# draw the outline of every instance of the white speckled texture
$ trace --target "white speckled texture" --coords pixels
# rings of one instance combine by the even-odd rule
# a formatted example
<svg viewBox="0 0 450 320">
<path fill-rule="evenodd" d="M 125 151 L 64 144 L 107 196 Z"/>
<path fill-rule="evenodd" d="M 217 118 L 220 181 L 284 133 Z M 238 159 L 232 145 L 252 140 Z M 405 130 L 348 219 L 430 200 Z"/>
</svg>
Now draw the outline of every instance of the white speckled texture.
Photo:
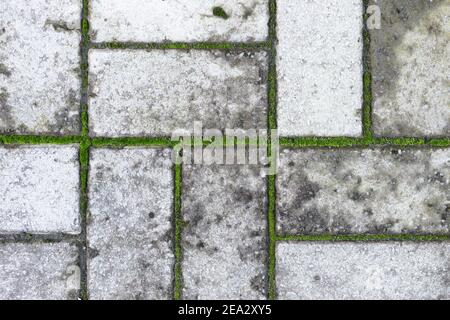
<svg viewBox="0 0 450 320">
<path fill-rule="evenodd" d="M 267 210 L 266 193 L 266 180 L 261 177 L 259 168 L 236 166 L 183 166 L 182 216 L 186 223 L 183 234 L 183 272 L 184 282 L 183 299 L 264 299 L 266 290 L 266 251 L 266 214 Z"/>
<path fill-rule="evenodd" d="M 363 150 L 334 149 L 322 150 L 285 150 L 281 153 L 277 186 L 278 196 L 278 232 L 299 234 L 336 233 L 369 233 L 373 234 L 386 233 L 420 233 L 424 234 L 435 233 L 440 234 L 450 232 L 450 194 L 449 190 L 450 180 L 450 149 L 428 149 L 408 150 L 383 148 Z"/>
<path fill-rule="evenodd" d="M 362 37 L 362 0 L 314 0 L 304 1 L 278 0 L 278 51 L 277 60 L 278 82 L 278 128 L 281 136 L 360 136 L 362 132 L 362 50 L 363 46 Z"/>
<path fill-rule="evenodd" d="M 266 86 L 267 60 L 265 52 L 253 53 L 233 53 L 198 51 L 147 51 L 126 50 L 112 51 L 95 50 L 90 53 L 91 80 L 92 90 L 89 103 L 91 134 L 97 136 L 170 136 L 176 128 L 191 129 L 195 121 L 202 121 L 205 128 L 265 128 L 267 124 L 267 91 Z"/>
<path fill-rule="evenodd" d="M 228 41 L 237 42 L 266 40 L 268 33 L 268 0 L 171 0 L 167 1 L 161 0 L 91 0 L 91 19 L 94 41 L 124 41 L 151 42 L 174 41 L 186 42 L 205 41 Z M 213 15 L 213 7 L 221 7 L 229 17 L 225 19 Z"/>
<path fill-rule="evenodd" d="M 382 30 L 371 30 L 371 45 L 373 77 L 373 114 L 374 130 L 377 135 L 388 136 L 450 136 L 450 80 L 449 76 L 450 64 L 450 2 L 446 0 L 398 0 L 398 1 L 381 1 Z"/>
<path fill-rule="evenodd" d="M 78 250 L 76 246 L 65 243 L 46 244 L 42 243 L 32 244 L 20 244 L 6 243 L 0 245 L 0 299 L 5 300 L 55 300 L 76 299 L 78 295 L 78 291 L 80 287 L 80 270 L 77 263 L 78 257 Z"/>
<path fill-rule="evenodd" d="M 53 233 L 57 232 L 75 234 L 80 233 L 79 200 L 79 179 L 78 148 L 74 146 L 39 146 L 27 147 L 0 147 L 0 233 L 26 232 L 31 233 Z"/>
<path fill-rule="evenodd" d="M 3 0 L 0 7 L 0 133 L 41 134 L 75 134 L 79 132 L 80 84 L 80 60 L 79 55 L 81 4 L 81 0 Z"/>
<path fill-rule="evenodd" d="M 277 286 L 280 299 L 329 299 L 333 300 L 364 299 L 376 300 L 383 299 L 403 300 L 407 299 L 450 299 L 450 244 L 446 243 L 306 243 L 278 243 L 277 248 Z"/>
<path fill-rule="evenodd" d="M 90 165 L 89 192 L 88 255 L 88 288 L 91 299 L 168 299 L 172 297 L 173 243 L 172 217 L 173 209 L 173 179 L 170 149 L 152 149 L 127 148 L 123 149 L 92 149 Z"/>
</svg>

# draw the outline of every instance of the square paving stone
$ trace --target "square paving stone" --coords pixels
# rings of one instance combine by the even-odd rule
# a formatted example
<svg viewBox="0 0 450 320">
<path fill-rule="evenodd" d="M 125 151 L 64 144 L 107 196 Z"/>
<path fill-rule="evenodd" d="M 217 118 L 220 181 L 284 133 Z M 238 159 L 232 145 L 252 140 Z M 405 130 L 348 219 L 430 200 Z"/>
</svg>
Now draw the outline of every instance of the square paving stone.
<svg viewBox="0 0 450 320">
<path fill-rule="evenodd" d="M 326 233 L 339 234 L 365 233 L 374 234 L 387 233 L 392 234 L 407 233 L 440 234 L 449 232 L 450 228 L 450 149 L 417 149 L 401 150 L 386 148 L 364 150 L 338 149 L 283 150 L 280 157 L 279 175 L 277 183 L 278 195 L 278 231 L 284 234 L 313 234 Z"/>
<path fill-rule="evenodd" d="M 169 299 L 172 295 L 172 286 L 174 257 L 172 252 L 173 240 L 172 222 L 173 212 L 173 174 L 170 149 L 156 149 L 127 148 L 123 149 L 93 149 L 91 153 L 89 187 L 88 246 L 88 290 L 91 299 Z"/>
<path fill-rule="evenodd" d="M 65 243 L 56 243 L 52 244 L 38 243 L 31 244 L 7 243 L 2 243 L 0 247 L 0 299 L 5 300 L 54 300 L 77 299 L 80 286 L 80 269 L 78 265 L 78 250 L 76 246 Z"/>
<path fill-rule="evenodd" d="M 267 210 L 266 195 L 266 180 L 261 177 L 259 168 L 248 166 L 196 166 L 188 165 L 183 167 L 182 216 L 186 223 L 182 234 L 184 287 L 183 292 L 183 299 L 264 299 L 266 290 L 266 253 L 267 249 L 266 238 L 266 214 Z"/>
<path fill-rule="evenodd" d="M 2 1 L 0 8 L 0 133 L 33 134 L 75 134 L 79 132 L 80 84 L 80 60 L 79 56 L 81 0 L 15 0 L 13 1 Z"/>
<path fill-rule="evenodd" d="M 280 136 L 360 136 L 362 132 L 362 56 L 363 40 L 362 42 L 363 13 L 362 0 L 315 0 L 303 1 L 279 0 L 277 13 L 278 41 L 277 67 L 278 71 L 278 124 Z"/>
<path fill-rule="evenodd" d="M 450 281 L 450 244 L 446 243 L 317 243 L 278 243 L 277 248 L 277 286 L 279 299 L 308 299 L 343 300 L 354 299 L 382 300 L 450 299 L 449 285 Z"/>
<path fill-rule="evenodd" d="M 180 0 L 174 1 L 152 0 L 91 0 L 91 21 L 93 32 L 93 40 L 98 42 L 107 41 L 160 42 L 168 41 L 193 42 L 203 41 L 216 42 L 230 41 L 235 42 L 264 41 L 268 34 L 268 0 Z"/>
<path fill-rule="evenodd" d="M 79 178 L 78 148 L 74 146 L 25 146 L 23 147 L 0 147 L 0 233 L 53 233 L 57 232 L 75 234 L 80 233 L 79 198 L 80 187 Z"/>
<path fill-rule="evenodd" d="M 117 51 L 101 50 L 93 50 L 90 55 L 92 93 L 89 104 L 91 133 L 98 136 L 140 136 L 144 135 L 161 136 L 170 136 L 176 128 L 192 129 L 194 121 L 202 121 L 205 128 L 223 129 L 228 128 L 266 128 L 267 98 L 266 79 L 267 61 L 265 53 L 228 53 L 216 51 L 149 51 L 121 50 Z"/>
<path fill-rule="evenodd" d="M 398 1 L 382 1 L 379 5 L 381 9 L 381 30 L 374 29 L 370 31 L 371 43 L 371 56 L 373 83 L 373 121 L 375 134 L 385 136 L 450 136 L 450 109 L 449 96 L 450 84 L 449 80 L 450 60 L 450 6 L 448 0 L 400 0 Z"/>
</svg>

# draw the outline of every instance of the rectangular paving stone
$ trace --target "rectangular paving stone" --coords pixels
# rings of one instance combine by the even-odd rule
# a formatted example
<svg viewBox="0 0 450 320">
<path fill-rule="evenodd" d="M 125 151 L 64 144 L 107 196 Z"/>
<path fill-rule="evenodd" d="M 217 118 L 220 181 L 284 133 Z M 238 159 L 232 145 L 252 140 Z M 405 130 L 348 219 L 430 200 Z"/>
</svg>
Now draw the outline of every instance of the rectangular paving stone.
<svg viewBox="0 0 450 320">
<path fill-rule="evenodd" d="M 221 42 L 229 41 L 238 42 L 265 41 L 268 34 L 268 0 L 205 0 L 201 1 L 195 0 L 182 0 L 172 1 L 150 0 L 92 0 L 91 5 L 91 23 L 93 31 L 93 40 L 98 42 L 107 41 L 159 42 L 169 41 L 192 42 L 198 41 Z"/>
<path fill-rule="evenodd" d="M 361 110 L 362 106 L 362 43 L 363 13 L 362 0 L 314 0 L 304 1 L 278 0 L 277 4 L 278 48 L 277 62 L 278 80 L 278 128 L 281 136 L 360 136 L 362 132 Z"/>
<path fill-rule="evenodd" d="M 445 0 L 400 0 L 398 1 L 383 1 L 378 4 L 381 9 L 381 30 L 374 29 L 370 31 L 371 43 L 371 56 L 373 84 L 373 123 L 375 134 L 383 136 L 450 136 L 450 109 L 449 96 L 450 84 L 449 80 L 450 60 L 449 44 L 450 40 L 450 3 Z"/>
<path fill-rule="evenodd" d="M 279 299 L 301 299 L 348 300 L 352 299 L 385 300 L 419 300 L 450 299 L 449 285 L 450 281 L 450 243 L 400 243 L 396 242 L 386 243 L 319 243 L 306 242 L 302 243 L 277 243 L 277 286 Z"/>
<path fill-rule="evenodd" d="M 56 300 L 77 299 L 80 286 L 80 269 L 78 265 L 78 250 L 76 246 L 66 243 L 37 243 L 33 244 L 3 243 L 0 247 L 0 300 Z"/>
<path fill-rule="evenodd" d="M 180 51 L 170 50 L 166 51 L 106 50 L 95 50 L 90 53 L 91 78 L 90 118 L 91 134 L 95 136 L 171 136 L 174 130 L 179 128 L 192 129 L 194 121 L 202 121 L 205 128 L 223 129 L 228 128 L 265 128 L 267 124 L 267 91 L 266 86 L 267 62 L 266 53 L 228 53 L 216 51 Z"/>
<path fill-rule="evenodd" d="M 437 234 L 448 233 L 450 229 L 450 149 L 410 149 L 406 150 L 386 148 L 364 150 L 346 149 L 283 150 L 280 156 L 279 173 L 277 182 L 278 198 L 278 231 L 284 234 L 317 234 L 321 233 L 342 234 L 364 233 L 373 234 L 387 233 L 392 234 L 408 233 Z"/>
<path fill-rule="evenodd" d="M 77 146 L 24 146 L 20 147 L 0 147 L 0 233 L 18 233 L 22 232 L 43 234 L 59 232 L 63 233 L 76 234 L 80 233 L 79 196 L 80 192 L 78 150 Z"/>
<path fill-rule="evenodd" d="M 172 252 L 173 240 L 172 220 L 173 214 L 173 175 L 170 149 L 123 148 L 125 149 L 93 149 L 91 153 L 89 185 L 89 212 L 87 232 L 88 240 L 88 291 L 91 299 L 170 299 L 172 295 L 172 286 L 174 257 Z"/>
<path fill-rule="evenodd" d="M 185 224 L 182 237 L 183 257 L 183 299 L 264 299 L 266 290 L 266 253 L 267 249 L 266 238 L 266 214 L 267 210 L 266 195 L 266 180 L 261 177 L 259 168 L 247 166 L 196 166 L 188 165 L 183 167 L 182 213 Z"/>
<path fill-rule="evenodd" d="M 0 8 L 0 133 L 33 134 L 75 134 L 79 132 L 80 84 L 80 60 L 79 55 L 81 4 L 80 0 L 16 0 L 12 1 L 2 1 Z"/>
</svg>

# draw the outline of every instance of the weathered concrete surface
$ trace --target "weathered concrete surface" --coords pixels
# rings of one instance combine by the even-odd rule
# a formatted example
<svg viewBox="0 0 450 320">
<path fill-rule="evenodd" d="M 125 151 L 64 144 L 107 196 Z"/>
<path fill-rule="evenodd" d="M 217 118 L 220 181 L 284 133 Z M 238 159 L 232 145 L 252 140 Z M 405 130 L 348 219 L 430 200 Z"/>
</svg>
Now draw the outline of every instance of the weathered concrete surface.
<svg viewBox="0 0 450 320">
<path fill-rule="evenodd" d="M 90 53 L 91 78 L 92 90 L 89 106 L 91 131 L 92 135 L 115 136 L 136 136 L 147 135 L 170 136 L 176 128 L 192 129 L 194 121 L 202 121 L 205 128 L 266 128 L 267 101 L 266 76 L 267 64 L 266 53 L 233 53 L 198 51 L 153 51 L 149 52 L 130 50 L 111 51 L 95 50 Z"/>
<path fill-rule="evenodd" d="M 16 233 L 20 232 L 37 233 L 53 233 L 57 232 L 75 234 L 80 233 L 79 200 L 79 179 L 78 148 L 74 146 L 29 146 L 25 147 L 0 147 L 0 233 Z"/>
<path fill-rule="evenodd" d="M 40 300 L 45 299 L 52 300 L 77 299 L 80 287 L 80 270 L 78 264 L 78 250 L 76 246 L 65 243 L 45 244 L 41 243 L 31 244 L 0 244 L 0 299 L 5 300 Z"/>
<path fill-rule="evenodd" d="M 372 150 L 328 149 L 302 150 L 285 150 L 281 153 L 277 186 L 278 194 L 278 231 L 286 234 L 350 233 L 445 233 L 450 231 L 450 149 L 417 149 L 401 150 L 385 148 Z"/>
<path fill-rule="evenodd" d="M 260 176 L 259 169 L 246 166 L 183 166 L 182 215 L 187 224 L 184 228 L 182 244 L 183 248 L 183 270 L 184 282 L 183 299 L 264 299 L 266 288 L 266 214 L 267 210 L 266 197 L 266 180 Z"/>
<path fill-rule="evenodd" d="M 261 41 L 266 40 L 268 33 L 268 0 L 204 0 L 200 1 L 192 0 L 163 1 L 158 0 L 92 0 L 91 19 L 94 41 L 127 41 L 148 42 L 179 41 L 184 42 L 207 41 L 215 42 L 220 41 L 231 41 L 238 42 Z M 224 15 L 214 15 L 215 7 L 222 8 Z"/>
<path fill-rule="evenodd" d="M 277 284 L 279 299 L 402 299 L 450 299 L 449 285 L 450 281 L 450 244 L 446 243 L 319 243 L 278 243 L 277 248 Z"/>
<path fill-rule="evenodd" d="M 371 48 L 373 75 L 373 99 L 374 128 L 376 134 L 386 136 L 450 136 L 450 109 L 449 96 L 450 84 L 448 76 L 450 68 L 450 3 L 445 0 L 399 0 L 399 1 L 381 1 L 382 21 L 381 30 L 371 30 Z"/>
<path fill-rule="evenodd" d="M 361 118 L 362 98 L 362 10 L 362 0 L 317 0 L 303 1 L 282 0 L 278 2 L 278 52 L 277 59 L 278 81 L 278 125 L 280 136 L 360 136 L 362 132 Z"/>
<path fill-rule="evenodd" d="M 124 149 L 94 149 L 91 156 L 89 186 L 88 261 L 88 288 L 91 299 L 169 299 L 172 295 L 173 261 L 172 242 L 173 184 L 171 153 L 170 149 L 148 149 L 126 148 Z"/>
<path fill-rule="evenodd" d="M 13 1 L 2 1 L 0 8 L 0 133 L 39 134 L 74 134 L 79 132 L 80 84 L 80 64 L 79 56 L 80 30 L 81 0 L 45 0 L 15 0 Z"/>
</svg>

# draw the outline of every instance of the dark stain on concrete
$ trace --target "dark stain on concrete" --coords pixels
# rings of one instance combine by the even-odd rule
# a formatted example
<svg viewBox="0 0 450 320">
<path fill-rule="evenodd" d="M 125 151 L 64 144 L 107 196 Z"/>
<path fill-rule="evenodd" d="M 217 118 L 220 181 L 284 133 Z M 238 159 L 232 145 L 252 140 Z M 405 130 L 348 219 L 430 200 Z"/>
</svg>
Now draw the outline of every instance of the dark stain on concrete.
<svg viewBox="0 0 450 320">
<path fill-rule="evenodd" d="M 79 116 L 79 106 L 80 102 L 77 94 L 74 89 L 70 89 L 67 95 L 65 107 L 57 111 L 53 116 L 54 122 L 47 127 L 50 132 L 57 132 L 63 134 L 76 134 L 80 132 L 81 126 Z"/>
<path fill-rule="evenodd" d="M 56 20 L 47 19 L 45 22 L 45 26 L 52 26 L 55 31 L 60 32 L 70 32 L 76 30 L 75 28 L 70 28 L 67 23 L 67 22 L 60 20 L 56 21 Z"/>
<path fill-rule="evenodd" d="M 9 77 L 11 76 L 11 72 L 7 66 L 5 64 L 1 63 L 0 64 L 0 75 L 5 75 L 3 76 Z"/>
<path fill-rule="evenodd" d="M 0 131 L 9 133 L 15 126 L 15 121 L 12 115 L 11 111 L 11 107 L 8 103 L 9 94 L 6 89 L 7 88 L 0 88 Z"/>
<path fill-rule="evenodd" d="M 418 26 L 421 21 L 428 23 L 428 33 L 435 35 L 442 35 L 444 31 L 432 21 L 427 21 L 427 16 L 435 9 L 444 4 L 446 0 L 398 0 L 394 1 L 383 1 L 377 4 L 381 9 L 381 30 L 370 30 L 371 45 L 370 47 L 372 71 L 372 89 L 374 98 L 384 96 L 391 97 L 388 99 L 393 99 L 398 89 L 398 78 L 402 69 L 403 65 L 399 62 L 395 52 L 398 46 L 402 44 L 405 34 L 409 31 Z M 402 121 L 397 121 L 390 125 L 390 128 L 384 128 L 386 125 L 385 121 L 377 115 L 375 110 L 373 117 L 374 128 L 379 128 L 384 132 L 393 132 L 397 135 L 419 136 L 424 135 L 413 125 L 409 125 Z M 416 47 L 409 47 L 411 53 L 415 51 Z M 393 104 L 394 110 L 400 107 Z M 446 48 L 441 48 L 444 52 Z"/>
</svg>

